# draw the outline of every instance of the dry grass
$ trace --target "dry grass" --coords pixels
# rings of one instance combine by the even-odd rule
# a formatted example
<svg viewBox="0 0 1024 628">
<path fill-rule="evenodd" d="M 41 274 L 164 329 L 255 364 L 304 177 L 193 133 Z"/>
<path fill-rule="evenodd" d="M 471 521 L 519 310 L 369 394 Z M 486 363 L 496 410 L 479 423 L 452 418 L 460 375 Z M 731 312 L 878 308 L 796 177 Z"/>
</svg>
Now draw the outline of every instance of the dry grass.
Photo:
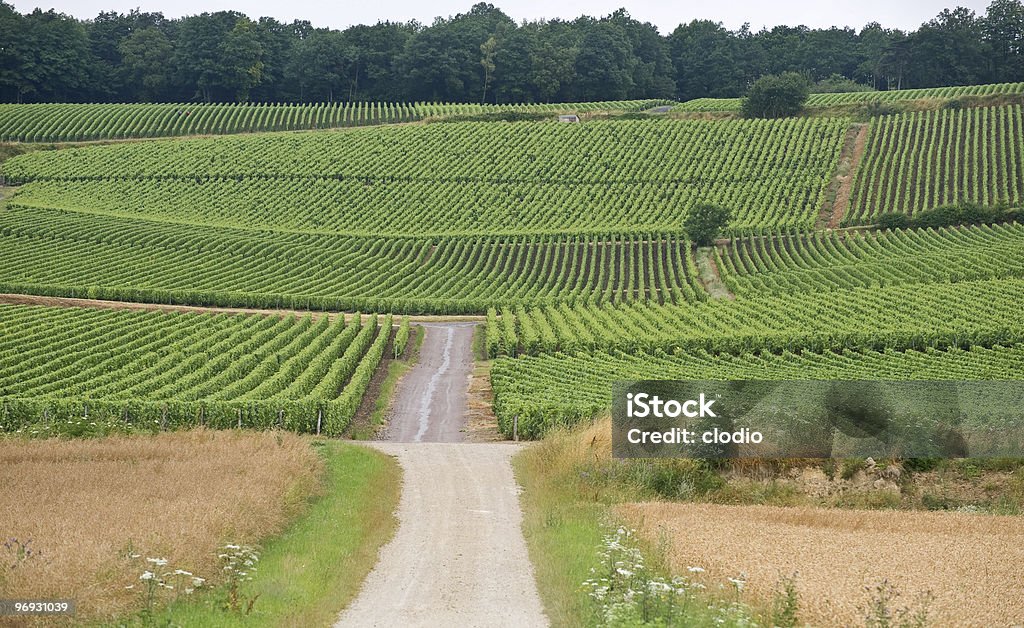
<svg viewBox="0 0 1024 628">
<path fill-rule="evenodd" d="M 493 400 L 494 396 L 491 384 L 490 373 L 492 362 L 478 360 L 472 372 L 468 391 L 466 412 L 467 416 L 466 432 L 468 440 L 472 442 L 494 442 L 508 440 L 499 432 L 497 419 L 493 409 Z"/>
<path fill-rule="evenodd" d="M 865 589 L 886 579 L 902 593 L 895 606 L 914 606 L 918 595 L 929 590 L 935 597 L 929 612 L 930 624 L 974 626 L 1019 625 L 1024 617 L 1024 520 L 1018 517 L 986 516 L 961 513 L 937 513 L 659 503 L 623 504 L 617 511 L 636 526 L 641 535 L 657 543 L 667 543 L 669 564 L 683 574 L 689 566 L 703 566 L 711 579 L 721 580 L 745 571 L 752 595 L 768 601 L 780 577 L 796 573 L 802 620 L 821 625 L 860 625 L 869 596 Z"/>
<path fill-rule="evenodd" d="M 0 589 L 5 597 L 72 598 L 78 602 L 78 618 L 107 618 L 140 607 L 140 592 L 125 588 L 138 582 L 142 564 L 122 557 L 130 546 L 144 556 L 169 559 L 169 567 L 186 569 L 202 576 L 215 576 L 219 570 L 217 548 L 226 542 L 253 543 L 282 530 L 303 508 L 310 496 L 318 490 L 324 464 L 305 438 L 287 433 L 263 433 L 200 430 L 149 436 L 116 437 L 94 440 L 0 441 L 0 530 L 5 538 L 29 539 L 40 554 L 11 567 L 13 556 L 0 544 Z"/>
</svg>

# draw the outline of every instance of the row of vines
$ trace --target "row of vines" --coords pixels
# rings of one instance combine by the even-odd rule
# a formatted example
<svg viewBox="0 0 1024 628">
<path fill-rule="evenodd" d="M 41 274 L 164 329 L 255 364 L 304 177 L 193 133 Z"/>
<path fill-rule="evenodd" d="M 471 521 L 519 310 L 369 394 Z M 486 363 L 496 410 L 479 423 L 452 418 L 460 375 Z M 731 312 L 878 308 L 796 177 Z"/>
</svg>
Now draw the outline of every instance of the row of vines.
<svg viewBox="0 0 1024 628">
<path fill-rule="evenodd" d="M 522 437 L 538 437 L 553 427 L 586 421 L 611 409 L 611 382 L 641 380 L 800 379 L 987 380 L 1020 379 L 1024 373 L 1024 344 L 1006 346 L 910 350 L 830 349 L 819 351 L 746 352 L 739 354 L 713 354 L 699 350 L 672 355 L 658 351 L 647 353 L 603 352 L 576 355 L 554 354 L 498 360 L 493 365 L 491 375 L 495 398 L 494 405 L 502 432 L 511 435 L 515 421 Z"/>
<path fill-rule="evenodd" d="M 153 222 L 98 215 L 15 208 L 5 211 L 0 228 L 0 291 L 177 304 L 443 314 L 483 313 L 494 304 L 534 306 L 559 302 L 596 305 L 647 300 L 658 303 L 679 303 L 704 299 L 690 243 L 678 235 L 605 233 L 591 236 L 500 236 L 421 238 L 360 237 L 248 231 Z"/>
<path fill-rule="evenodd" d="M 963 97 L 1024 94 L 1024 83 L 1003 83 L 997 84 L 877 91 L 830 93 L 816 93 L 809 96 L 806 105 L 810 109 L 875 102 L 889 103 L 912 100 L 950 100 Z M 673 107 L 673 111 L 688 112 L 738 112 L 741 108 L 741 98 L 700 98 L 678 104 Z"/>
<path fill-rule="evenodd" d="M 736 209 L 732 230 L 737 233 L 758 233 L 811 225 L 824 198 L 826 184 L 835 167 L 848 124 L 839 119 L 795 119 L 781 121 L 596 121 L 585 124 L 454 124 L 391 127 L 340 134 L 285 134 L 150 142 L 26 154 L 5 162 L 2 173 L 10 183 L 29 183 L 13 201 L 16 205 L 139 215 L 172 221 L 320 232 L 439 235 L 472 233 L 637 232 L 656 230 L 677 232 L 688 208 L 705 201 Z"/>
<path fill-rule="evenodd" d="M 668 101 L 612 101 L 568 104 L 530 104 L 496 105 L 434 103 L 392 103 L 374 102 L 301 104 L 255 103 L 209 104 L 199 103 L 143 104 L 0 104 L 0 141 L 35 142 L 70 142 L 159 137 L 325 129 L 411 122 L 426 118 L 499 112 L 544 113 L 610 111 L 640 111 Z"/>
<path fill-rule="evenodd" d="M 210 315 L 13 306 L 0 306 L 0 319 L 6 331 L 0 341 L 0 432 L 30 432 L 64 422 L 119 422 L 136 429 L 169 429 L 188 426 L 274 428 L 329 434 L 342 433 L 355 414 L 392 334 L 391 316 L 352 317 L 351 321 L 292 316 Z"/>
<path fill-rule="evenodd" d="M 831 231 L 738 239 L 715 251 L 717 265 L 727 286 L 736 295 L 770 294 L 876 287 L 913 283 L 951 282 L 1024 276 L 1024 225 L 1010 223 L 992 225 L 913 229 L 872 232 Z"/>
</svg>

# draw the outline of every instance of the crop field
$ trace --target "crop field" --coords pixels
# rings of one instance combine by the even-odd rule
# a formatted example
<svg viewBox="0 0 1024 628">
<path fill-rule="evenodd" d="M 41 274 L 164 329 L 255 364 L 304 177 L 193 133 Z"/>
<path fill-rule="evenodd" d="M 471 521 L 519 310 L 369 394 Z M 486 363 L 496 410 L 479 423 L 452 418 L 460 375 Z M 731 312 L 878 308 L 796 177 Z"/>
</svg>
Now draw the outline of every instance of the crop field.
<svg viewBox="0 0 1024 628">
<path fill-rule="evenodd" d="M 9 184 L 27 183 L 11 202 L 13 206 L 61 209 L 138 216 L 194 224 L 352 234 L 407 235 L 641 232 L 655 230 L 678 232 L 684 211 L 698 202 L 715 202 L 741 208 L 731 227 L 736 232 L 759 232 L 793 226 L 808 227 L 815 219 L 849 124 L 841 119 L 796 119 L 779 122 L 759 121 L 593 121 L 586 124 L 524 123 L 498 124 L 465 123 L 362 129 L 344 133 L 281 134 L 138 143 L 26 154 L 4 163 L 3 173 Z"/>
<path fill-rule="evenodd" d="M 678 573 L 687 573 L 690 566 L 702 567 L 701 581 L 713 582 L 743 574 L 750 593 L 769 603 L 781 577 L 794 576 L 802 620 L 812 625 L 862 625 L 874 591 L 885 581 L 901 595 L 891 606 L 908 607 L 914 612 L 927 608 L 927 626 L 1014 625 L 1024 613 L 1024 599 L 1019 594 L 1024 584 L 1019 566 L 1024 557 L 1022 530 L 1017 517 L 985 517 L 967 513 L 875 512 L 834 509 L 642 503 L 621 505 L 618 512 L 635 525 L 650 543 L 668 544 L 667 558 Z M 933 600 L 926 604 L 921 597 L 929 593 Z"/>
<path fill-rule="evenodd" d="M 456 238 L 376 238 L 207 228 L 62 211 L 16 208 L 6 211 L 0 233 L 4 255 L 0 262 L 0 292 L 166 303 L 242 307 L 281 307 L 291 309 L 383 311 L 414 313 L 481 313 L 494 304 L 534 306 L 546 303 L 614 303 L 641 300 L 673 303 L 707 298 L 696 276 L 692 249 L 684 238 L 669 235 L 545 236 L 487 236 Z"/>
<path fill-rule="evenodd" d="M 539 436 L 556 425 L 570 425 L 589 420 L 609 410 L 611 406 L 611 388 L 609 382 L 652 379 L 672 380 L 709 379 L 889 379 L 899 380 L 988 379 L 1020 379 L 1024 373 L 1024 344 L 1009 344 L 1004 346 L 936 349 L 839 349 L 748 352 L 735 354 L 696 351 L 675 353 L 651 352 L 598 351 L 573 355 L 553 354 L 498 360 L 492 370 L 496 410 L 503 432 L 511 434 L 513 417 L 519 416 L 519 434 Z"/>
<path fill-rule="evenodd" d="M 491 105 L 423 103 L 326 103 L 310 105 L 275 104 L 216 104 L 194 103 L 164 104 L 0 104 L 0 142 L 74 142 L 119 139 L 325 129 L 411 122 L 436 117 L 504 112 L 541 113 L 611 111 L 639 111 L 671 102 L 655 100 L 577 103 L 567 104 Z"/>
<path fill-rule="evenodd" d="M 701 350 L 723 353 L 840 348 L 916 348 L 1004 344 L 1024 341 L 1024 320 L 1018 315 L 1024 308 L 1024 280 L 1008 279 L 920 285 L 914 284 L 708 301 L 679 305 L 630 304 L 597 308 L 561 306 L 504 311 L 499 318 L 493 309 L 488 317 L 488 349 L 492 356 L 613 349 L 650 351 Z"/>
<path fill-rule="evenodd" d="M 873 287 L 913 283 L 935 283 L 1018 277 L 1024 277 L 1024 225 L 1011 224 L 872 232 L 820 232 L 804 235 L 735 239 L 729 246 L 716 249 L 716 262 L 729 289 L 736 295 L 757 295 Z"/>
<path fill-rule="evenodd" d="M 1021 105 L 919 112 L 882 118 L 872 125 L 865 159 L 858 173 L 851 200 L 851 210 L 846 217 L 846 224 L 868 224 L 880 214 L 891 212 L 912 214 L 942 205 L 963 201 L 992 205 L 1002 202 L 1017 207 L 1024 199 L 1024 113 Z"/>
<path fill-rule="evenodd" d="M 1024 94 L 1024 83 L 1001 83 L 984 85 L 879 91 L 811 94 L 806 104 L 810 109 L 875 102 L 893 102 L 913 100 L 949 100 L 969 96 L 1014 95 Z M 672 110 L 683 112 L 739 112 L 741 107 L 741 98 L 700 98 L 675 105 Z"/>
<path fill-rule="evenodd" d="M 285 428 L 303 432 L 338 434 L 347 426 L 358 407 L 391 336 L 391 317 L 331 321 L 326 316 L 314 321 L 310 316 L 211 315 L 0 305 L 0 322 L 5 330 L 0 342 L 0 424 L 2 431 L 39 434 L 87 432 L 99 422 L 146 430 L 196 426 L 219 427 Z"/>
<path fill-rule="evenodd" d="M 158 556 L 169 562 L 166 570 L 182 569 L 213 583 L 224 567 L 217 556 L 224 543 L 251 544 L 282 531 L 302 505 L 294 497 L 318 491 L 325 465 L 306 439 L 293 434 L 195 430 L 186 432 L 87 439 L 4 440 L 0 452 L 0 524 L 6 544 L 26 544 L 30 554 L 20 556 L 5 549 L 0 575 L 6 597 L 77 600 L 76 622 L 100 622 L 137 608 L 146 592 L 140 574 L 155 567 L 145 559 Z M 171 584 L 179 588 L 193 584 L 182 576 Z"/>
</svg>

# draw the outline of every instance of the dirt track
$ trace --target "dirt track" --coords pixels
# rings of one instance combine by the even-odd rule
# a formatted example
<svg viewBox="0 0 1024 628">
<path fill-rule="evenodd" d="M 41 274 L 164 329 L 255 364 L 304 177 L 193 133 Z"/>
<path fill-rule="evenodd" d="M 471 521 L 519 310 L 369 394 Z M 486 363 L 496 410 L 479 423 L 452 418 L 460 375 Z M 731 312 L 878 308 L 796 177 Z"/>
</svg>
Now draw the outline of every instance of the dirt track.
<svg viewBox="0 0 1024 628">
<path fill-rule="evenodd" d="M 398 384 L 387 432 L 387 440 L 398 442 L 460 442 L 465 440 L 466 399 L 473 366 L 472 351 L 473 323 L 457 324 L 423 324 L 426 334 L 420 350 L 420 359 Z"/>
<path fill-rule="evenodd" d="M 381 552 L 378 562 L 353 604 L 340 617 L 336 626 L 511 626 L 547 626 L 521 527 L 522 514 L 510 461 L 518 446 L 507 443 L 464 443 L 467 395 L 473 367 L 472 348 L 473 324 L 427 324 L 418 364 L 398 383 L 389 432 L 390 440 L 371 444 L 397 459 L 403 470 L 403 489 L 398 513 L 399 527 L 395 537 Z"/>
<path fill-rule="evenodd" d="M 382 442 L 373 445 L 398 459 L 405 473 L 399 512 L 399 528 L 394 539 L 382 550 L 378 563 L 365 582 L 362 591 L 350 608 L 342 614 L 336 626 L 547 626 L 535 584 L 521 528 L 521 512 L 510 460 L 517 447 L 509 444 L 392 443 Z"/>
</svg>

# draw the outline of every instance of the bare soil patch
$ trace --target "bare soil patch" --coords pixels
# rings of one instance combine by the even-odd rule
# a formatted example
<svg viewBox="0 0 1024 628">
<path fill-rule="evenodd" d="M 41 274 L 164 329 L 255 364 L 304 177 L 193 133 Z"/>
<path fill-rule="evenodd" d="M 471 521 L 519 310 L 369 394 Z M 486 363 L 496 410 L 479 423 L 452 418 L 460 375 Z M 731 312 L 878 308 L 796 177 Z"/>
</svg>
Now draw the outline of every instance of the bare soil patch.
<svg viewBox="0 0 1024 628">
<path fill-rule="evenodd" d="M 850 128 L 845 142 L 841 152 L 836 174 L 829 186 L 826 203 L 823 207 L 816 226 L 820 229 L 824 228 L 835 229 L 840 226 L 845 215 L 849 208 L 853 181 L 866 149 L 869 126 L 864 123 L 854 123 Z"/>
<path fill-rule="evenodd" d="M 92 440 L 0 441 L 0 525 L 5 541 L 15 538 L 39 553 L 19 560 L 17 553 L 0 545 L 0 589 L 6 597 L 77 599 L 77 620 L 111 618 L 142 606 L 142 572 L 160 569 L 144 559 L 164 558 L 169 569 L 183 569 L 216 582 L 222 569 L 217 551 L 224 543 L 251 544 L 280 532 L 305 506 L 309 497 L 318 492 L 324 465 L 306 438 L 287 433 L 196 430 L 147 436 L 123 436 Z"/>
<path fill-rule="evenodd" d="M 698 278 L 706 290 L 713 299 L 725 299 L 732 300 L 736 298 L 721 279 L 720 272 L 714 259 L 715 247 L 699 247 L 697 251 L 695 259 L 699 274 Z"/>
<path fill-rule="evenodd" d="M 498 421 L 493 409 L 494 394 L 492 389 L 490 376 L 491 362 L 477 362 L 471 376 L 466 407 L 467 420 L 466 425 L 466 432 L 467 440 L 471 442 L 494 442 L 506 440 L 498 428 Z"/>
<path fill-rule="evenodd" d="M 667 542 L 667 558 L 674 571 L 687 575 L 689 566 L 703 567 L 712 583 L 745 573 L 750 594 L 768 603 L 781 577 L 796 575 L 802 622 L 824 625 L 862 625 L 870 595 L 865 589 L 886 580 L 902 594 L 893 605 L 915 607 L 918 597 L 928 591 L 935 597 L 929 607 L 928 624 L 974 626 L 1017 625 L 1024 616 L 1024 525 L 1019 517 L 945 513 L 659 503 L 624 504 L 617 510 L 653 543 Z"/>
</svg>

